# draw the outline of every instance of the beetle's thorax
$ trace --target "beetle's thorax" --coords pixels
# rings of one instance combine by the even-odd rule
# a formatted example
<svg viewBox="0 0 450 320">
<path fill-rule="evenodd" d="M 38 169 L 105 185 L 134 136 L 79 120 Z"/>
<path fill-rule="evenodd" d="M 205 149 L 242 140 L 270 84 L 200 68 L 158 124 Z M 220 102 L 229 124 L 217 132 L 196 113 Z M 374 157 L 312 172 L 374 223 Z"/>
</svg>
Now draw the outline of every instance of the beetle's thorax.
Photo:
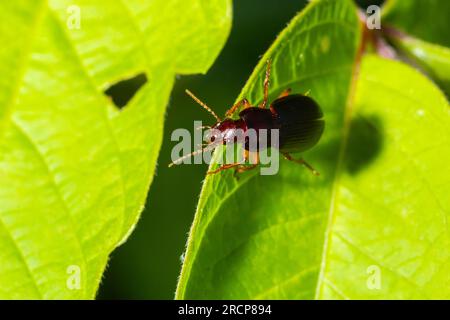
<svg viewBox="0 0 450 320">
<path fill-rule="evenodd" d="M 225 144 L 236 142 L 237 137 L 239 136 L 238 131 L 242 130 L 243 133 L 247 130 L 245 122 L 241 119 L 234 120 L 229 118 L 226 118 L 212 127 L 213 133 L 211 134 L 215 135 L 215 140 L 220 139 L 224 145 Z"/>
</svg>

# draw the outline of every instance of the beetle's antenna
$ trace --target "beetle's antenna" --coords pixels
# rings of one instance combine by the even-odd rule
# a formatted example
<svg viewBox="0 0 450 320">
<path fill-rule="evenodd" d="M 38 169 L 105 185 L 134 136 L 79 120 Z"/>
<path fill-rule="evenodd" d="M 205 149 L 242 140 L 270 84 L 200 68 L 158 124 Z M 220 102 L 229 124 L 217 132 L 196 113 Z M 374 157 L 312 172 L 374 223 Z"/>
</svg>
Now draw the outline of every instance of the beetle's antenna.
<svg viewBox="0 0 450 320">
<path fill-rule="evenodd" d="M 215 117 L 218 122 L 221 122 L 221 120 L 215 113 L 215 112 L 199 99 L 190 91 L 187 89 L 184 91 L 195 101 L 211 114 Z"/>
<path fill-rule="evenodd" d="M 206 126 L 200 126 L 195 128 L 195 130 L 201 130 L 206 128 L 207 129 L 211 129 L 211 126 L 210 126 L 204 125 Z"/>
<path fill-rule="evenodd" d="M 181 157 L 175 160 L 168 165 L 169 168 L 180 163 L 181 162 L 185 159 L 195 155 L 203 153 L 203 152 L 211 150 L 217 147 L 218 144 L 209 144 L 204 148 L 200 149 L 188 154 Z"/>
</svg>

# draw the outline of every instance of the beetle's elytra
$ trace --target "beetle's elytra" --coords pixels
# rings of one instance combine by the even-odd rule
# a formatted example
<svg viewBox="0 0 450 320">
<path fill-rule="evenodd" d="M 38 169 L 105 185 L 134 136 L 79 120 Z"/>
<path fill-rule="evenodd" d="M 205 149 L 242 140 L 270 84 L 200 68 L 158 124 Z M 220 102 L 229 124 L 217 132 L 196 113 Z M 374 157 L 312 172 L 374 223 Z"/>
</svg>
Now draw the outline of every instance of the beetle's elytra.
<svg viewBox="0 0 450 320">
<path fill-rule="evenodd" d="M 291 90 L 289 88 L 282 92 L 280 96 L 267 107 L 271 64 L 270 59 L 267 63 L 266 75 L 264 82 L 264 100 L 259 106 L 252 106 L 247 99 L 240 100 L 227 111 L 225 119 L 220 119 L 213 110 L 186 89 L 186 93 L 215 117 L 217 121 L 211 128 L 215 133 L 208 137 L 208 146 L 172 162 L 169 166 L 179 163 L 184 158 L 200 153 L 210 147 L 214 147 L 223 144 L 233 143 L 236 141 L 227 137 L 235 137 L 234 132 L 238 129 L 245 131 L 253 128 L 257 133 L 261 129 L 279 129 L 279 141 L 278 148 L 280 152 L 288 160 L 302 164 L 311 170 L 313 174 L 318 175 L 318 172 L 303 159 L 294 159 L 291 154 L 305 151 L 317 144 L 324 130 L 323 114 L 318 104 L 308 95 L 296 94 L 290 94 Z M 215 170 L 207 172 L 213 174 L 228 169 L 235 168 L 236 172 L 241 172 L 253 169 L 259 164 L 259 145 L 254 151 L 244 142 L 244 159 L 246 163 L 250 159 L 256 159 L 256 163 L 249 165 L 238 163 L 225 164 Z M 240 108 L 239 119 L 232 119 L 231 115 Z"/>
</svg>

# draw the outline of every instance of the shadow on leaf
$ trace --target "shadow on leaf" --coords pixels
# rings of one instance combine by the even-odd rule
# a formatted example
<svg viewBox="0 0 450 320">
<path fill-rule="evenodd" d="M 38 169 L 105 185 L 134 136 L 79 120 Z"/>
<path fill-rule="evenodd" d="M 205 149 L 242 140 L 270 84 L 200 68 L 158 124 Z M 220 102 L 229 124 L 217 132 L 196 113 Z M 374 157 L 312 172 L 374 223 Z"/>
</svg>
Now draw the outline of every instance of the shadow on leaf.
<svg viewBox="0 0 450 320">
<path fill-rule="evenodd" d="M 372 164 L 382 150 L 384 139 L 381 120 L 377 116 L 371 115 L 358 115 L 351 121 L 345 160 L 345 167 L 348 173 L 353 175 L 358 173 L 363 169 Z"/>
<path fill-rule="evenodd" d="M 383 128 L 381 121 L 376 115 L 365 115 L 357 114 L 351 121 L 344 161 L 344 168 L 349 174 L 353 175 L 357 174 L 362 170 L 370 165 L 374 161 L 381 151 L 384 143 Z M 337 135 L 324 143 L 317 146 L 318 159 L 323 163 L 317 167 L 328 168 L 334 168 L 337 162 L 342 141 L 342 135 Z"/>
</svg>

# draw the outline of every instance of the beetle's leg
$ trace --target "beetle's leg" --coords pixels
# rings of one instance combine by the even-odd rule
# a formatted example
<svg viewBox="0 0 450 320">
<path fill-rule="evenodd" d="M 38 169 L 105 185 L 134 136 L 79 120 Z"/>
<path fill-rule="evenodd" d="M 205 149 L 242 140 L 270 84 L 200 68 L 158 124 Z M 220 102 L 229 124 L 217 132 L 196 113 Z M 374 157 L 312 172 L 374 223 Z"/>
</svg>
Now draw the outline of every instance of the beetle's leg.
<svg viewBox="0 0 450 320">
<path fill-rule="evenodd" d="M 259 152 L 249 152 L 248 150 L 244 150 L 244 163 L 246 163 L 250 158 L 250 165 L 241 165 L 235 169 L 235 173 L 234 174 L 235 178 L 238 178 L 237 174 L 240 173 L 251 170 L 257 167 L 260 161 L 259 154 Z"/>
<path fill-rule="evenodd" d="M 244 149 L 244 161 L 243 163 L 245 164 L 250 160 L 249 164 L 254 165 L 258 165 L 260 161 L 259 153 L 258 151 L 254 151 L 250 152 L 249 150 Z"/>
<path fill-rule="evenodd" d="M 278 97 L 278 98 L 282 98 L 287 96 L 290 95 L 290 94 L 292 90 L 291 88 L 288 88 L 283 91 L 281 93 Z"/>
<path fill-rule="evenodd" d="M 269 84 L 271 68 L 271 62 L 270 58 L 267 62 L 267 66 L 266 71 L 264 82 L 264 97 L 263 101 L 260 105 L 261 108 L 266 108 L 268 101 Z"/>
<path fill-rule="evenodd" d="M 243 99 L 239 101 L 228 110 L 225 115 L 227 116 L 225 117 L 230 117 L 235 111 L 243 105 L 244 107 L 244 109 L 249 107 L 251 106 L 248 100 L 244 98 L 245 99 Z"/>
<path fill-rule="evenodd" d="M 317 176 L 320 175 L 318 171 L 314 169 L 314 168 L 303 159 L 302 158 L 298 159 L 294 159 L 290 154 L 286 153 L 282 153 L 283 155 L 287 160 L 295 162 L 303 165 L 310 170 L 313 174 Z"/>
<path fill-rule="evenodd" d="M 255 168 L 259 165 L 257 164 L 252 164 L 254 165 L 250 165 L 248 166 L 242 165 L 235 169 L 235 173 L 234 174 L 235 178 L 238 178 L 237 174 L 254 169 Z"/>
<path fill-rule="evenodd" d="M 221 166 L 217 169 L 210 171 L 207 172 L 208 175 L 212 174 L 216 174 L 217 173 L 231 168 L 236 167 L 241 165 L 241 163 L 235 163 L 231 164 L 225 164 Z"/>
</svg>

